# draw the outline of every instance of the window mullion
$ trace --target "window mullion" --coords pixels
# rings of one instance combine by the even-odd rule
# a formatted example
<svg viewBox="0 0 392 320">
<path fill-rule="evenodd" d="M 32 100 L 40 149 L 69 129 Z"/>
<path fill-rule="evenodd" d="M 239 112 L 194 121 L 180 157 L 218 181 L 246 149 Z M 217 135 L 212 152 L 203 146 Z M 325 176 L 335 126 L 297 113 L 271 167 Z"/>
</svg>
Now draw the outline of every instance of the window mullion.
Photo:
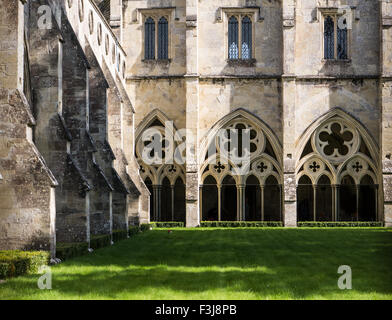
<svg viewBox="0 0 392 320">
<path fill-rule="evenodd" d="M 238 55 L 239 59 L 242 59 L 242 15 L 239 15 L 238 18 Z"/>
<path fill-rule="evenodd" d="M 337 15 L 334 15 L 334 59 L 335 59 L 339 58 L 337 56 L 337 45 L 338 47 L 337 40 L 337 27 L 338 29 L 337 22 L 338 22 L 337 19 Z"/>
<path fill-rule="evenodd" d="M 158 26 L 158 17 L 155 17 L 155 49 L 154 47 L 155 51 L 155 55 L 154 58 L 157 59 L 158 59 L 158 31 L 159 33 Z"/>
</svg>

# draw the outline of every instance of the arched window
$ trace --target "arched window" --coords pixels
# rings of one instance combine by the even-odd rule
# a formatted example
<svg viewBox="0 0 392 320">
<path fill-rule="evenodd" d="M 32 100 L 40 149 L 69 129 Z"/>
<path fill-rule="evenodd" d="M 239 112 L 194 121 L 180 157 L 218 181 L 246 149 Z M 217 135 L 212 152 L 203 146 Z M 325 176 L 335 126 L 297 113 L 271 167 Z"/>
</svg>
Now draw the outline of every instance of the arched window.
<svg viewBox="0 0 392 320">
<path fill-rule="evenodd" d="M 255 175 L 251 175 L 246 179 L 245 198 L 245 221 L 261 221 L 263 217 L 262 216 L 262 207 L 261 209 L 263 199 L 262 198 L 260 183 L 258 179 Z"/>
<path fill-rule="evenodd" d="M 229 55 L 229 59 L 234 60 L 239 59 L 238 37 L 238 21 L 236 17 L 232 16 L 231 16 L 229 20 L 228 35 L 228 43 Z"/>
<path fill-rule="evenodd" d="M 333 203 L 332 198 L 332 188 L 330 179 L 326 175 L 322 175 L 318 180 L 315 192 L 316 192 L 316 221 L 333 221 L 332 210 Z"/>
<path fill-rule="evenodd" d="M 335 56 L 334 51 L 334 19 L 330 16 L 326 16 L 324 22 L 324 59 L 334 59 Z"/>
<path fill-rule="evenodd" d="M 165 17 L 161 17 L 158 24 L 158 59 L 168 59 L 168 22 L 166 18 Z"/>
<path fill-rule="evenodd" d="M 266 179 L 264 187 L 264 198 L 263 200 L 264 204 L 264 208 L 263 212 L 264 214 L 264 221 L 281 221 L 281 188 L 276 178 L 272 175 Z"/>
<path fill-rule="evenodd" d="M 173 194 L 174 202 L 173 200 L 174 208 L 173 217 L 174 217 L 173 221 L 181 221 L 185 223 L 186 218 L 185 189 L 185 185 L 181 177 L 178 177 L 176 180 L 174 187 L 173 185 L 174 191 L 174 196 Z"/>
<path fill-rule="evenodd" d="M 146 19 L 145 24 L 145 59 L 150 60 L 155 59 L 155 21 L 150 17 Z"/>
<path fill-rule="evenodd" d="M 261 121 L 244 111 L 240 110 L 229 115 L 220 121 L 213 130 L 219 129 L 206 138 L 202 146 L 205 161 L 201 168 L 202 174 L 201 178 L 202 190 L 200 198 L 202 203 L 200 207 L 203 221 L 219 219 L 217 221 L 281 221 L 282 217 L 281 212 L 282 204 L 281 193 L 281 168 L 278 161 L 279 148 L 276 137 Z M 215 152 L 210 152 L 212 148 Z"/>
<path fill-rule="evenodd" d="M 162 181 L 161 190 L 161 204 L 160 202 L 161 209 L 160 207 L 161 214 L 159 220 L 160 221 L 173 221 L 172 213 L 174 212 L 172 206 L 172 190 L 171 185 L 169 180 L 166 176 Z"/>
<path fill-rule="evenodd" d="M 377 221 L 377 185 L 375 185 L 373 179 L 369 175 L 365 175 L 360 181 L 359 192 L 359 221 Z"/>
<path fill-rule="evenodd" d="M 298 181 L 297 192 L 297 205 L 298 221 L 333 221 L 333 203 L 331 182 L 328 176 L 322 174 L 315 185 L 307 175 L 303 175 Z"/>
<path fill-rule="evenodd" d="M 330 118 L 316 128 L 307 142 L 302 142 L 303 149 L 302 158 L 297 167 L 297 172 L 300 176 L 297 192 L 297 205 L 298 221 L 377 221 L 377 210 L 378 206 L 377 171 L 376 154 L 370 152 L 370 148 L 373 144 L 371 137 L 366 135 L 366 131 L 350 117 L 341 111 L 335 111 L 335 117 L 328 115 Z"/>
<path fill-rule="evenodd" d="M 251 19 L 247 16 L 245 16 L 242 20 L 242 36 L 241 55 L 241 59 L 246 60 L 248 60 L 252 58 L 252 24 Z"/>
<path fill-rule="evenodd" d="M 185 175 L 184 168 L 177 163 L 178 158 L 173 159 L 173 151 L 179 145 L 169 138 L 176 135 L 176 131 L 169 127 L 165 128 L 164 123 L 169 120 L 159 110 L 155 110 L 142 121 L 143 124 L 136 134 L 135 156 L 140 166 L 139 172 L 147 187 L 150 192 L 150 215 L 151 221 L 181 221 L 185 222 Z M 169 137 L 166 136 L 167 130 L 169 133 Z"/>
<path fill-rule="evenodd" d="M 150 193 L 151 194 L 150 199 L 150 217 L 151 221 L 158 221 L 155 219 L 157 219 L 155 210 L 154 206 L 154 202 L 153 185 L 151 179 L 148 177 L 147 177 L 144 182 Z"/>
<path fill-rule="evenodd" d="M 204 179 L 202 189 L 202 221 L 218 221 L 218 190 L 217 183 L 214 177 L 210 175 Z"/>
<path fill-rule="evenodd" d="M 312 182 L 308 176 L 304 175 L 298 180 L 297 193 L 297 217 L 298 221 L 314 221 L 314 196 Z"/>
<path fill-rule="evenodd" d="M 339 200 L 340 198 L 339 204 L 338 221 L 353 221 L 357 220 L 358 212 L 357 213 L 358 208 L 357 201 L 357 188 L 354 179 L 349 175 L 347 175 L 342 178 L 341 183 L 339 189 Z"/>
<path fill-rule="evenodd" d="M 221 201 L 222 205 L 221 214 L 221 221 L 237 221 L 237 188 L 236 183 L 233 177 L 228 175 L 222 180 Z"/>
</svg>

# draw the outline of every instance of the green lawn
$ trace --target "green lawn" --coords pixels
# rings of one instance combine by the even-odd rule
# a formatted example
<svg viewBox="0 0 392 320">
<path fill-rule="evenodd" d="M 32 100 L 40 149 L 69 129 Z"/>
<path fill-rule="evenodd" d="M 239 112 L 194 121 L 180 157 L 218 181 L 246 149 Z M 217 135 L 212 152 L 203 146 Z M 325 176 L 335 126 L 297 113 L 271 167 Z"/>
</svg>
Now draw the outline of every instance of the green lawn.
<svg viewBox="0 0 392 320">
<path fill-rule="evenodd" d="M 113 246 L 98 250 L 91 254 L 65 262 L 52 268 L 53 274 L 52 290 L 38 290 L 37 285 L 37 274 L 16 278 L 0 284 L 0 299 L 267 299 L 392 299 L 392 230 L 383 228 L 295 229 L 272 228 L 268 229 L 237 229 L 176 229 L 170 234 L 165 230 L 154 230 L 117 243 Z M 337 286 L 339 275 L 336 271 L 340 265 L 348 265 L 352 267 L 353 281 L 353 289 L 341 291 Z"/>
</svg>

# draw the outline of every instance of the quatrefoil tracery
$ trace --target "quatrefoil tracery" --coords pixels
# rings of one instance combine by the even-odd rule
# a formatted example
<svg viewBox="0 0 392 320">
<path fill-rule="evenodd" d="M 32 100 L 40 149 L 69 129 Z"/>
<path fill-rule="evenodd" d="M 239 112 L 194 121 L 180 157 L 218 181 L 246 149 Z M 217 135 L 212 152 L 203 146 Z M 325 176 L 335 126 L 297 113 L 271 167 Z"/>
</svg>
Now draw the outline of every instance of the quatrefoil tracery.
<svg viewBox="0 0 392 320">
<path fill-rule="evenodd" d="M 312 157 L 304 163 L 303 167 L 305 172 L 308 176 L 310 176 L 316 181 L 320 175 L 327 174 L 328 176 L 328 171 L 326 170 L 326 166 L 324 162 L 320 159 L 318 158 Z"/>
<path fill-rule="evenodd" d="M 219 173 L 218 174 L 222 173 L 222 172 L 226 167 L 219 161 L 218 160 L 217 164 L 212 166 L 215 172 Z"/>
<path fill-rule="evenodd" d="M 255 175 L 261 177 L 269 176 L 270 174 L 273 170 L 273 166 L 271 162 L 269 160 L 262 158 L 252 163 L 252 168 L 251 172 Z"/>
<path fill-rule="evenodd" d="M 369 164 L 363 159 L 359 157 L 355 157 L 347 163 L 347 165 L 346 169 L 349 174 L 355 177 L 359 178 L 364 175 L 368 171 L 369 167 Z"/>
</svg>

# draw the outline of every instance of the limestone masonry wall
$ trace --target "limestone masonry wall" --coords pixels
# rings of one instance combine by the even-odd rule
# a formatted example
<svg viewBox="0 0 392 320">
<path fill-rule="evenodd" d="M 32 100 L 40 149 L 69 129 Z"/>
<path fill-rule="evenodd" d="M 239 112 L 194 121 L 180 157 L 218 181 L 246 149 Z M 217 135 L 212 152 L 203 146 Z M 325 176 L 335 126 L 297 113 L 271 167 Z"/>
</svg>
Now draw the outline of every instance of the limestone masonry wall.
<svg viewBox="0 0 392 320">
<path fill-rule="evenodd" d="M 112 139 L 112 131 L 119 137 L 134 131 L 132 121 L 112 120 L 110 110 L 116 109 L 118 114 L 133 118 L 134 109 L 123 87 L 121 73 L 123 63 L 106 63 L 102 54 L 105 44 L 101 39 L 107 39 L 107 49 L 122 50 L 114 34 L 93 2 L 60 1 L 56 2 L 44 0 L 32 1 L 17 1 L 1 0 L 0 7 L 2 18 L 0 32 L 1 54 L 0 163 L 0 249 L 37 249 L 50 250 L 54 258 L 56 242 L 89 242 L 93 235 L 111 234 L 115 230 L 127 230 L 130 223 L 149 222 L 145 201 L 149 199 L 149 192 L 136 173 L 131 177 L 126 171 L 137 170 L 133 164 L 133 136 L 128 136 L 126 143 Z M 113 52 L 114 60 L 122 55 Z M 84 14 L 83 4 L 90 10 Z M 80 23 L 86 20 L 90 22 L 85 26 Z M 117 99 L 109 99 L 113 92 Z M 118 126 L 118 121 L 125 121 Z"/>
<path fill-rule="evenodd" d="M 186 162 L 171 168 L 171 190 L 175 190 L 175 178 L 180 177 L 185 214 L 186 226 L 199 226 L 203 216 L 203 180 L 208 170 L 205 150 L 214 133 L 238 121 L 250 124 L 267 139 L 260 156 L 273 162 L 272 176 L 276 177 L 280 218 L 287 227 L 297 226 L 301 201 L 298 197 L 299 179 L 306 173 L 312 178 L 315 198 L 319 168 L 330 178 L 332 197 L 332 220 L 337 217 L 340 185 L 347 172 L 355 176 L 358 193 L 361 179 L 360 168 L 374 181 L 376 219 L 392 227 L 392 2 L 388 0 L 370 1 L 352 0 L 120 0 L 107 2 L 105 8 L 93 0 L 0 0 L 0 168 L 0 249 L 37 249 L 50 250 L 54 258 L 56 242 L 89 242 L 91 237 L 128 229 L 131 224 L 148 223 L 162 201 L 162 179 L 169 176 L 168 166 L 148 167 L 136 156 L 140 135 L 149 127 L 173 120 L 174 131 L 186 128 L 195 139 L 186 139 Z M 325 155 L 316 135 L 324 126 L 325 131 L 333 120 L 349 131 L 356 140 L 349 143 L 349 156 L 332 158 Z M 145 59 L 145 20 L 150 17 L 157 23 L 163 17 L 168 21 L 168 59 Z M 334 17 L 336 30 L 341 22 L 347 25 L 347 56 L 342 59 L 324 59 L 324 22 L 327 16 Z M 239 19 L 238 38 L 242 37 L 242 18 L 250 18 L 250 59 L 229 59 L 228 26 L 232 15 Z M 236 176 L 237 218 L 244 220 L 246 183 L 245 178 Z M 306 166 L 310 160 L 315 161 L 313 174 Z M 147 188 L 145 181 L 154 175 L 154 183 Z M 165 203 L 179 199 L 173 194 Z M 349 167 L 355 159 L 356 171 Z M 360 203 L 357 195 L 357 216 Z M 213 174 L 219 180 L 219 171 Z M 218 204 L 221 213 L 221 196 Z"/>
</svg>

